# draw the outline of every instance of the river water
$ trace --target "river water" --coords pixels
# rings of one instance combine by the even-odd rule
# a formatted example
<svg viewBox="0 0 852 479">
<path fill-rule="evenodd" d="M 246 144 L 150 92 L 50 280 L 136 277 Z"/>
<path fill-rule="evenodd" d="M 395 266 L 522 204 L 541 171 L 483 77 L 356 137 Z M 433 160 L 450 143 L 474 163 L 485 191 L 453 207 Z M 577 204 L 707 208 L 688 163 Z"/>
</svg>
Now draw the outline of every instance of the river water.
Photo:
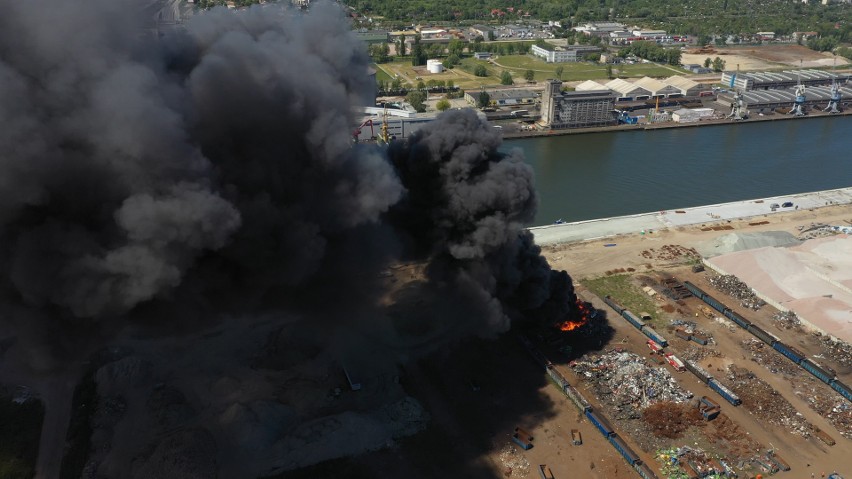
<svg viewBox="0 0 852 479">
<path fill-rule="evenodd" d="M 521 149 L 536 173 L 536 185 L 540 198 L 539 210 L 533 225 L 551 224 L 556 220 L 576 221 L 657 211 L 852 186 L 852 116 L 843 116 L 688 128 L 570 135 L 506 140 L 501 150 Z"/>
</svg>

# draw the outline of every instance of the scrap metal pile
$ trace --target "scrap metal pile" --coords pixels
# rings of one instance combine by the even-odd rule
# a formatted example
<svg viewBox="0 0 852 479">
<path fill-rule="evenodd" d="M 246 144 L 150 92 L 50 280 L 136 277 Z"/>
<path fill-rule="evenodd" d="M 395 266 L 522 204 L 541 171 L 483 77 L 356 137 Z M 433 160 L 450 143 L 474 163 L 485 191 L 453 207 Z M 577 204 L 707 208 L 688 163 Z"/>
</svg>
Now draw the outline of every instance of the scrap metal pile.
<svg viewBox="0 0 852 479">
<path fill-rule="evenodd" d="M 743 348 L 751 353 L 751 359 L 766 368 L 774 374 L 783 374 L 789 378 L 796 377 L 803 377 L 806 373 L 797 365 L 785 357 L 779 354 L 765 343 L 753 338 L 749 338 L 742 341 Z"/>
<path fill-rule="evenodd" d="M 575 361 L 571 361 L 571 366 L 576 374 L 587 382 L 595 393 L 602 401 L 611 405 L 612 417 L 619 419 L 636 419 L 640 417 L 642 410 L 655 403 L 664 402 L 685 403 L 692 397 L 692 393 L 681 388 L 667 369 L 650 366 L 642 356 L 615 349 L 606 351 L 602 354 L 586 355 Z"/>
<path fill-rule="evenodd" d="M 778 328 L 783 329 L 792 329 L 797 330 L 801 329 L 801 323 L 798 317 L 795 312 L 791 311 L 779 311 L 774 314 L 772 318 Z"/>
<path fill-rule="evenodd" d="M 852 365 L 852 345 L 846 342 L 838 340 L 835 340 L 827 336 L 816 333 L 818 335 L 823 351 L 823 356 L 830 358 L 842 365 Z M 845 371 L 839 371 L 842 373 Z"/>
<path fill-rule="evenodd" d="M 666 478 L 688 478 L 694 474 L 712 478 L 721 477 L 733 469 L 723 460 L 715 459 L 699 448 L 693 448 L 684 446 L 659 450 L 655 457 L 661 464 L 660 470 Z"/>
<path fill-rule="evenodd" d="M 734 275 L 721 275 L 712 277 L 709 280 L 710 284 L 720 291 L 740 301 L 741 306 L 751 309 L 757 310 L 766 304 L 762 299 L 758 298 L 750 287 Z"/>
<path fill-rule="evenodd" d="M 709 357 L 723 357 L 723 354 L 714 348 L 691 345 L 689 347 L 679 353 L 679 358 L 696 362 L 700 362 Z"/>
<path fill-rule="evenodd" d="M 529 475 L 530 471 L 530 464 L 526 457 L 522 454 L 520 454 L 516 447 L 509 443 L 506 443 L 500 451 L 499 457 L 505 477 L 509 477 L 513 476 L 520 477 L 525 477 Z"/>
<path fill-rule="evenodd" d="M 806 401 L 812 409 L 823 417 L 836 428 L 842 436 L 848 439 L 852 439 L 852 405 L 839 395 L 827 393 L 824 388 L 823 383 L 812 378 L 807 381 L 798 381 L 794 383 L 795 393 Z"/>
<path fill-rule="evenodd" d="M 696 322 L 688 320 L 678 319 L 670 320 L 671 325 L 675 328 L 680 328 L 687 334 L 691 335 L 696 334 L 702 336 L 710 344 L 715 344 L 712 334 L 699 328 Z"/>
<path fill-rule="evenodd" d="M 739 396 L 742 401 L 743 406 L 760 419 L 768 423 L 782 427 L 788 432 L 806 437 L 810 436 L 814 427 L 800 415 L 793 406 L 770 385 L 756 377 L 752 372 L 747 369 L 732 365 L 728 367 L 727 380 L 730 386 Z"/>
</svg>

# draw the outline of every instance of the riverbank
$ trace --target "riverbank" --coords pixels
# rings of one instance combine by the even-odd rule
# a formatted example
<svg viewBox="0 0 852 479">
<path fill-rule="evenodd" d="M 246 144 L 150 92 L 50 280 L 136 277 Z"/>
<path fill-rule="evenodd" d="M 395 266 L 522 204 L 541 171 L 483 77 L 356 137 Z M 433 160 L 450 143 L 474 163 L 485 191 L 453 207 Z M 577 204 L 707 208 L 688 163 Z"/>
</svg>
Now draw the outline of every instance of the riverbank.
<svg viewBox="0 0 852 479">
<path fill-rule="evenodd" d="M 745 120 L 736 121 L 729 119 L 704 120 L 690 123 L 677 123 L 673 122 L 657 123 L 650 123 L 631 125 L 625 124 L 609 126 L 585 128 L 553 130 L 535 130 L 511 132 L 506 131 L 503 135 L 504 140 L 570 135 L 624 131 L 640 131 L 712 126 L 737 124 L 758 123 L 770 121 L 793 120 L 798 120 L 852 115 L 852 109 L 846 111 L 833 114 L 817 111 L 812 111 L 807 115 L 799 117 L 775 113 L 771 115 L 751 117 Z"/>
<path fill-rule="evenodd" d="M 534 227 L 529 228 L 539 245 L 550 245 L 594 240 L 631 234 L 650 235 L 661 230 L 669 230 L 689 226 L 711 227 L 715 224 L 755 219 L 751 222 L 760 222 L 775 216 L 798 211 L 815 211 L 819 208 L 830 206 L 852 206 L 852 187 L 838 189 L 740 201 L 675 210 L 654 212 L 632 215 Z M 774 204 L 781 205 L 788 201 L 794 205 L 786 208 L 770 208 Z"/>
</svg>

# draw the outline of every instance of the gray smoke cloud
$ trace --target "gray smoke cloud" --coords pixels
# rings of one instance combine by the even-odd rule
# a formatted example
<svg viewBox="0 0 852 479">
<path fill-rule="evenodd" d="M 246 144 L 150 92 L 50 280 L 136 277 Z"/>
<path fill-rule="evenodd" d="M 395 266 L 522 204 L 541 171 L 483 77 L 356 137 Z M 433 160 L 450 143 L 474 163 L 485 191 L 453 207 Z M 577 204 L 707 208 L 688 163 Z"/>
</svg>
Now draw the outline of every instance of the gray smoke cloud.
<svg viewBox="0 0 852 479">
<path fill-rule="evenodd" d="M 0 241 L 0 339 L 18 338 L 4 356 L 42 374 L 74 365 L 122 335 L 138 354 L 104 366 L 95 376 L 102 399 L 125 415 L 102 417 L 100 474 L 105 477 L 149 477 L 181 449 L 173 444 L 196 443 L 192 454 L 216 458 L 216 449 L 229 452 L 211 462 L 199 458 L 196 471 L 224 470 L 227 478 L 249 462 L 260 472 L 280 467 L 281 458 L 302 454 L 306 437 L 333 429 L 294 422 L 303 412 L 274 401 L 295 391 L 276 391 L 271 378 L 255 371 L 320 361 L 328 349 L 355 350 L 333 332 L 375 323 L 376 330 L 364 334 L 374 361 L 398 359 L 425 342 L 437 345 L 468 335 L 490 335 L 507 330 L 514 319 L 554 323 L 576 314 L 570 276 L 550 269 L 524 225 L 533 219 L 537 202 L 532 172 L 518 153 L 500 154 L 501 135 L 471 112 L 448 112 L 413 136 L 386 149 L 349 143 L 354 110 L 369 98 L 368 56 L 336 6 L 318 2 L 308 15 L 282 8 L 214 9 L 196 16 L 182 28 L 150 35 L 133 1 L 0 2 Z M 400 260 L 424 262 L 436 308 L 431 329 L 417 324 L 412 333 L 381 322 L 380 297 L 388 293 L 379 272 Z M 400 397 L 394 405 L 366 416 L 346 412 L 331 423 L 360 430 L 369 425 L 376 448 L 395 430 L 417 431 L 397 410 L 417 411 L 417 406 Z M 333 448 L 310 443 L 312 461 L 333 457 Z M 176 427 L 186 428 L 154 451 L 149 445 Z M 269 358 L 248 354 L 267 335 Z M 289 436 L 268 426 L 285 423 L 301 433 Z M 138 338 L 162 338 L 162 351 Z M 140 450 L 160 459 L 139 463 Z M 177 347 L 174 336 L 197 340 Z M 274 380 L 292 380 L 282 371 Z"/>
</svg>

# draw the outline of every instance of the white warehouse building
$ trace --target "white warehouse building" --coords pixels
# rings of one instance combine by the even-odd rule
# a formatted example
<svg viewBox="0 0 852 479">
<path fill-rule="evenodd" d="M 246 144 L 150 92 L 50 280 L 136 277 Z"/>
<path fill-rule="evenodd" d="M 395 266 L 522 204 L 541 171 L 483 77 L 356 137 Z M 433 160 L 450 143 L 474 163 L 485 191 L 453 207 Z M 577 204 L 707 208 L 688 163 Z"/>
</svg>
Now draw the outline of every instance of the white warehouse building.
<svg viewBox="0 0 852 479">
<path fill-rule="evenodd" d="M 536 56 L 543 58 L 547 63 L 557 63 L 581 61 L 584 55 L 591 53 L 601 52 L 600 48 L 592 46 L 573 46 L 561 47 L 549 46 L 549 48 L 544 48 L 538 45 L 531 46 L 531 53 Z"/>
</svg>

